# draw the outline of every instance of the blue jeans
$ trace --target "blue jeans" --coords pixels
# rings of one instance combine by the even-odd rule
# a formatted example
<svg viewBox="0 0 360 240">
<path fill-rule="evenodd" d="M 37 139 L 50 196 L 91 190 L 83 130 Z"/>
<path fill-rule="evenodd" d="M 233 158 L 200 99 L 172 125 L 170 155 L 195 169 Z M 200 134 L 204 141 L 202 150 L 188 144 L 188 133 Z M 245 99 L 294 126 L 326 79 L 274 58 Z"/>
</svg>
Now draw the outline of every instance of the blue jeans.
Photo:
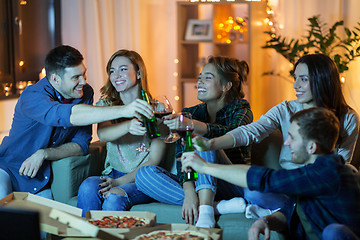
<svg viewBox="0 0 360 240">
<path fill-rule="evenodd" d="M 266 209 L 275 210 L 281 208 L 285 206 L 289 199 L 289 196 L 285 195 L 286 194 L 270 193 L 265 193 L 253 190 L 247 189 L 249 188 L 244 188 L 243 190 L 244 192 L 242 196 L 243 196 L 246 201 L 250 204 L 258 205 L 259 206 Z M 230 160 L 226 160 L 222 159 L 227 157 L 224 152 L 223 154 L 217 154 L 217 156 L 218 160 L 215 162 L 222 164 L 228 164 Z M 207 161 L 209 160 L 205 158 L 203 158 Z"/>
<path fill-rule="evenodd" d="M 170 173 L 166 170 L 158 166 L 144 166 L 137 171 L 135 182 L 138 189 L 152 198 L 160 202 L 176 205 L 182 205 L 185 197 L 183 189 L 178 180 L 176 175 Z M 221 180 L 215 178 L 209 175 L 199 174 L 198 179 L 195 183 L 196 191 L 203 189 L 210 189 L 216 194 L 217 198 L 223 198 L 228 199 L 237 196 L 243 196 L 243 190 L 242 188 Z M 213 151 L 201 152 L 196 151 L 201 157 L 211 162 L 214 162 L 222 158 L 217 158 L 217 152 Z"/>
<path fill-rule="evenodd" d="M 13 192 L 11 180 L 9 174 L 4 170 L 0 168 L 0 199 L 1 199 L 5 197 L 9 194 Z M 42 197 L 53 200 L 51 189 L 45 187 L 45 188 L 38 192 L 36 195 Z M 44 240 L 49 238 L 50 234 L 47 233 L 41 230 L 40 235 L 41 240 Z"/>
<path fill-rule="evenodd" d="M 10 177 L 8 173 L 4 170 L 0 168 L 0 199 L 4 198 L 6 196 L 12 192 L 12 185 Z"/>
<path fill-rule="evenodd" d="M 247 187 L 245 190 L 244 188 L 244 197 L 246 201 L 250 204 L 258 205 L 259 206 L 266 209 L 275 210 L 285 207 L 286 203 L 290 198 L 289 196 L 285 194 L 275 193 L 265 193 L 248 189 Z"/>
<path fill-rule="evenodd" d="M 322 240 L 359 240 L 360 238 L 355 235 L 348 227 L 342 224 L 331 224 L 324 228 L 322 235 Z"/>
<path fill-rule="evenodd" d="M 83 217 L 87 211 L 94 210 L 100 210 L 123 211 L 127 211 L 134 205 L 143 203 L 147 203 L 155 201 L 137 189 L 135 183 L 131 183 L 120 186 L 114 187 L 121 189 L 125 192 L 125 195 L 121 195 L 113 193 L 111 193 L 106 197 L 99 193 L 100 188 L 99 184 L 103 182 L 99 176 L 92 176 L 83 181 L 79 189 L 78 194 L 77 207 L 83 209 Z M 107 176 L 115 179 L 120 177 L 126 175 L 126 173 L 122 173 L 115 170 L 111 170 L 113 171 Z"/>
</svg>

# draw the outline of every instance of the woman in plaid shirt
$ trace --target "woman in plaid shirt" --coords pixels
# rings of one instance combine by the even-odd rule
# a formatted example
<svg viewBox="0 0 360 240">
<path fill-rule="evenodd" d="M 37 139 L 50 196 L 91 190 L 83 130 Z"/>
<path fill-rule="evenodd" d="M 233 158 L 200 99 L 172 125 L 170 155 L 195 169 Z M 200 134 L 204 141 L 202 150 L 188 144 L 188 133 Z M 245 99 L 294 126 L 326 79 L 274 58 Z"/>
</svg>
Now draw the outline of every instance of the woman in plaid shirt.
<svg viewBox="0 0 360 240">
<path fill-rule="evenodd" d="M 247 79 L 249 68 L 247 63 L 234 58 L 222 57 L 210 57 L 208 63 L 204 66 L 197 82 L 198 99 L 204 103 L 192 107 L 183 109 L 182 112 L 190 112 L 194 120 L 194 133 L 209 138 L 218 137 L 223 135 L 239 126 L 251 123 L 253 118 L 249 103 L 244 99 L 244 94 L 242 86 Z M 213 203 L 214 204 L 215 193 L 222 196 L 227 195 L 228 198 L 243 193 L 241 188 L 232 189 L 234 186 L 223 181 L 219 182 L 210 176 L 200 174 L 196 182 L 184 182 L 180 168 L 177 175 L 173 174 L 157 166 L 145 166 L 138 170 L 135 181 L 137 188 L 149 196 L 161 202 L 177 205 L 182 205 L 182 215 L 186 222 L 191 224 L 195 221 L 197 227 L 214 227 L 215 223 Z M 216 158 L 216 152 L 204 152 L 199 154 L 208 155 L 208 158 L 213 160 L 222 159 L 230 164 L 232 160 L 237 163 L 245 163 L 245 159 L 249 156 L 249 150 L 246 146 L 228 151 L 228 158 Z M 178 121 L 177 115 L 164 117 L 164 123 L 171 129 L 175 129 Z M 178 141 L 177 148 L 177 156 L 181 156 L 182 151 L 180 141 Z M 218 154 L 225 155 L 223 151 Z"/>
</svg>

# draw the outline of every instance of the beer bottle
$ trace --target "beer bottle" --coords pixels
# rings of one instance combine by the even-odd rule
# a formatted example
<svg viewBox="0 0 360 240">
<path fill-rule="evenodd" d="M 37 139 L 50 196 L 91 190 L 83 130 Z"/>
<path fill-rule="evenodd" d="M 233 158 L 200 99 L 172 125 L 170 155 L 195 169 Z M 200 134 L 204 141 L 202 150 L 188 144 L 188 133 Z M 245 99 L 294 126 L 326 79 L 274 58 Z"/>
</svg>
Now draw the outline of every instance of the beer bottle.
<svg viewBox="0 0 360 240">
<path fill-rule="evenodd" d="M 192 143 L 192 138 L 191 136 L 194 129 L 190 129 L 188 128 L 186 129 L 185 138 L 185 147 L 184 152 L 189 152 L 194 151 L 194 149 Z M 192 169 L 191 170 L 191 171 L 185 173 L 185 181 L 189 181 L 193 182 L 197 181 L 198 177 L 198 173 Z"/>
<path fill-rule="evenodd" d="M 156 123 L 156 117 L 154 116 L 150 119 L 143 117 L 143 121 L 147 131 L 147 134 L 150 139 L 154 139 L 155 138 L 160 137 L 160 133 L 158 127 Z M 147 94 L 145 90 L 141 90 L 142 98 L 142 99 L 146 101 L 150 104 L 150 101 Z"/>
</svg>

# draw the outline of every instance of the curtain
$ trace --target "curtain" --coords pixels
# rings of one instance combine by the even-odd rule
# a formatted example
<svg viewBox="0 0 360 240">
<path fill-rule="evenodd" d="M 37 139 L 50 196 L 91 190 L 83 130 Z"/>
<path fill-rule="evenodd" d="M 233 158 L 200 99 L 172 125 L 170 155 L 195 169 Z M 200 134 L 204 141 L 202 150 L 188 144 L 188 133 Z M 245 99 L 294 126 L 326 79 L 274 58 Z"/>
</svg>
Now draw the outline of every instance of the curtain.
<svg viewBox="0 0 360 240">
<path fill-rule="evenodd" d="M 176 0 L 61 0 L 61 9 L 62 43 L 75 47 L 84 55 L 87 71 L 88 83 L 94 88 L 95 94 L 95 101 L 99 100 L 100 94 L 99 90 L 107 80 L 105 68 L 108 60 L 113 53 L 120 49 L 136 50 L 144 59 L 149 77 L 149 85 L 152 95 L 156 96 L 162 94 L 167 95 L 171 100 L 178 94 L 175 87 L 176 79 L 174 75 L 176 68 L 174 61 L 176 57 L 176 21 L 175 16 L 176 4 Z M 177 105 L 175 100 L 172 100 L 173 105 Z"/>
</svg>

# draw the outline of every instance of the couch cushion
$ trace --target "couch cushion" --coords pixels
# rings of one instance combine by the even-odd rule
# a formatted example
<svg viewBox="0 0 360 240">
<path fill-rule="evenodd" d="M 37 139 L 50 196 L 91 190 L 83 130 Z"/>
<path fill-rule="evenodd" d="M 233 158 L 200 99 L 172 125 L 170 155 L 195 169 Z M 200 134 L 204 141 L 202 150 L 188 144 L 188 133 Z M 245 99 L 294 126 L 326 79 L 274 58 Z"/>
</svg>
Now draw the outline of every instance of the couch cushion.
<svg viewBox="0 0 360 240">
<path fill-rule="evenodd" d="M 91 144 L 89 150 L 89 154 L 85 156 L 74 156 L 51 162 L 52 171 L 53 175 L 53 179 L 51 185 L 51 189 L 55 200 L 64 203 L 69 203 L 70 200 L 77 195 L 80 184 L 89 176 L 100 175 L 104 167 L 104 162 L 106 151 L 105 143 L 100 142 L 96 142 Z M 76 199 L 71 201 L 71 205 L 76 205 Z"/>
<path fill-rule="evenodd" d="M 51 164 L 53 172 L 53 180 L 51 184 L 51 189 L 55 200 L 63 203 L 67 203 L 70 198 L 77 195 L 78 188 L 83 180 L 88 176 L 90 171 L 89 167 L 90 155 L 84 156 L 75 156 L 66 158 L 56 161 L 52 161 Z M 69 186 L 73 186 L 70 189 Z"/>
</svg>

